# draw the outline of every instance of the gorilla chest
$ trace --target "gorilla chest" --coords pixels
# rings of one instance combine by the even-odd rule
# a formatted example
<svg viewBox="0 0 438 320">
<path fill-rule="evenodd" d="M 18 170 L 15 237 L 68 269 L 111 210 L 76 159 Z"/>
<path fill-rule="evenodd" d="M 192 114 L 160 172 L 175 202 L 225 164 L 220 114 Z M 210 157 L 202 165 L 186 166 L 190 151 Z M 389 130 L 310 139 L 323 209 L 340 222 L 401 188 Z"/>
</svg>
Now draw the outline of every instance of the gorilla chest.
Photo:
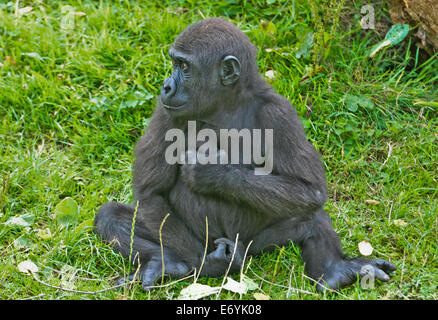
<svg viewBox="0 0 438 320">
<path fill-rule="evenodd" d="M 264 228 L 267 222 L 262 216 L 249 208 L 211 195 L 205 195 L 193 192 L 179 177 L 177 182 L 169 194 L 169 201 L 175 212 L 184 223 L 201 239 L 205 239 L 206 230 L 205 225 L 206 217 L 208 221 L 208 230 L 209 238 L 213 240 L 223 237 L 230 239 L 235 239 L 236 234 L 239 233 L 239 239 L 246 241 L 252 240 L 254 236 Z"/>
</svg>

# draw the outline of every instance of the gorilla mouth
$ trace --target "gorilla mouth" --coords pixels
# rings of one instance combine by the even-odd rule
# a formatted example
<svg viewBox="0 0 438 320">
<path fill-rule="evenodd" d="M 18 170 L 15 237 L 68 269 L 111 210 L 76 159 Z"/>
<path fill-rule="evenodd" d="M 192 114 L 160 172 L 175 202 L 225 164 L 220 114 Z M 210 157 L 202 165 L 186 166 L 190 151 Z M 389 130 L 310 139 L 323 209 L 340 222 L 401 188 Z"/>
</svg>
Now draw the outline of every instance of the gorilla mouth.
<svg viewBox="0 0 438 320">
<path fill-rule="evenodd" d="M 180 110 L 185 108 L 186 106 L 186 104 L 184 103 L 179 105 L 173 106 L 167 105 L 163 103 L 163 105 L 166 109 L 171 110 Z"/>
</svg>

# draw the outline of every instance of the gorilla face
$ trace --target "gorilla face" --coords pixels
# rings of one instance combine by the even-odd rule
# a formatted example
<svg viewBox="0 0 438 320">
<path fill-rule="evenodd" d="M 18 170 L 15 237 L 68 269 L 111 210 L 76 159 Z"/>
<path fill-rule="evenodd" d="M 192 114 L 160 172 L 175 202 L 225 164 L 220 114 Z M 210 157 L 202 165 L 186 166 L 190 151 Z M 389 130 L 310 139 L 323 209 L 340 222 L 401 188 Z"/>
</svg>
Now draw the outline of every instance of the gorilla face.
<svg viewBox="0 0 438 320">
<path fill-rule="evenodd" d="M 169 52 L 169 56 L 171 57 L 173 64 L 173 72 L 170 77 L 165 80 L 161 89 L 161 100 L 164 107 L 172 113 L 184 110 L 190 106 L 191 98 L 191 92 L 194 86 L 193 80 L 199 66 L 196 65 L 194 59 L 187 54 L 174 50 L 172 47 Z"/>
<path fill-rule="evenodd" d="M 172 47 L 169 51 L 169 55 L 173 63 L 173 71 L 170 77 L 165 80 L 161 89 L 161 101 L 163 106 L 172 117 L 190 116 L 195 119 L 210 112 L 224 100 L 223 95 L 226 94 L 227 87 L 230 87 L 239 80 L 240 74 L 240 62 L 235 56 L 227 56 L 222 58 L 216 57 L 209 57 L 209 63 L 205 63 L 201 57 L 191 54 L 183 52 Z"/>
</svg>

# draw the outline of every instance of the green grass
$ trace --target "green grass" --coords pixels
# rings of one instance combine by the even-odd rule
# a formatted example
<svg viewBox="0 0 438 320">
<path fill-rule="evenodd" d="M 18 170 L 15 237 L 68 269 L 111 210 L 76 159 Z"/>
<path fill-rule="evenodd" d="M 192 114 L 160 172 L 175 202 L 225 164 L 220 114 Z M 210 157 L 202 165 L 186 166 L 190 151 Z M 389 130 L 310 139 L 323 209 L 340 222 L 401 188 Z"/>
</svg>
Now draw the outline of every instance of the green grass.
<svg viewBox="0 0 438 320">
<path fill-rule="evenodd" d="M 375 249 L 371 257 L 387 259 L 398 267 L 390 282 L 377 285 L 375 289 L 363 289 L 358 285 L 343 290 L 338 294 L 318 294 L 303 274 L 303 265 L 298 251 L 292 246 L 253 258 L 245 269 L 245 274 L 259 285 L 258 289 L 242 296 L 223 290 L 219 299 L 252 299 L 255 291 L 277 299 L 437 299 L 438 269 L 437 239 L 438 145 L 438 57 L 425 58 L 416 50 L 415 41 L 409 37 L 396 47 L 380 51 L 373 60 L 367 57 L 367 50 L 384 37 L 384 32 L 362 30 L 359 25 L 361 4 L 357 1 L 341 9 L 338 25 L 333 25 L 328 1 L 315 1 L 322 9 L 318 12 L 305 1 L 230 1 L 210 3 L 206 1 L 38 1 L 19 1 L 19 9 L 32 5 L 32 11 L 22 15 L 16 11 L 15 4 L 0 3 L 0 212 L 0 299 L 173 299 L 194 280 L 190 279 L 145 294 L 139 285 L 96 293 L 66 292 L 37 282 L 30 276 L 19 272 L 17 266 L 22 261 L 31 260 L 39 267 L 38 278 L 48 284 L 65 287 L 78 291 L 98 291 L 113 286 L 115 276 L 127 273 L 130 268 L 126 260 L 97 238 L 90 226 L 98 207 L 108 200 L 132 202 L 131 171 L 134 144 L 144 131 L 155 105 L 155 97 L 171 68 L 167 52 L 176 35 L 188 25 L 205 17 L 223 16 L 237 24 L 259 48 L 258 60 L 260 72 L 275 70 L 272 86 L 295 105 L 304 123 L 308 137 L 321 153 L 326 166 L 330 197 L 326 207 L 348 255 L 359 255 L 358 242 L 368 240 Z M 80 217 L 77 224 L 64 228 L 57 222 L 55 207 L 65 197 L 72 197 L 79 206 Z M 75 15 L 73 28 L 68 28 L 67 3 L 86 16 Z M 376 22 L 384 21 L 388 14 L 384 6 L 375 4 Z M 29 221 L 27 226 L 10 226 L 10 218 L 24 215 Z M 199 278 L 198 283 L 219 286 L 223 279 Z M 314 23 L 313 14 L 323 15 L 322 24 Z M 314 42 L 306 46 L 306 35 L 314 34 Z M 289 291 L 288 287 L 309 291 L 313 294 Z M 365 200 L 377 200 L 378 204 L 371 204 Z"/>
</svg>

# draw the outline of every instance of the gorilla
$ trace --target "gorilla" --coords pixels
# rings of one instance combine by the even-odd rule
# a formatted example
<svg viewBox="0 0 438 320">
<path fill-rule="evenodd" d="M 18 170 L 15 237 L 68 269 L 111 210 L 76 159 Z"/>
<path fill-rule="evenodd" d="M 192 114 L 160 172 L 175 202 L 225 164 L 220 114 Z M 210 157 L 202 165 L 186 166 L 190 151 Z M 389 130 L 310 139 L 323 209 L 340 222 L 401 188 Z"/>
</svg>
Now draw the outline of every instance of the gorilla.
<svg viewBox="0 0 438 320">
<path fill-rule="evenodd" d="M 94 224 L 97 234 L 140 268 L 139 276 L 145 290 L 151 287 L 157 278 L 165 274 L 176 277 L 184 276 L 196 268 L 198 275 L 215 277 L 240 270 L 246 250 L 248 254 L 255 255 L 279 246 L 287 246 L 291 241 L 300 248 L 306 272 L 315 283 L 319 291 L 329 288 L 342 288 L 352 284 L 371 270 L 377 280 L 389 281 L 389 274 L 397 268 L 388 261 L 362 258 L 348 258 L 343 253 L 338 235 L 334 230 L 330 218 L 323 208 L 327 198 L 326 178 L 320 157 L 312 144 L 308 142 L 296 111 L 286 99 L 275 92 L 258 72 L 256 61 L 257 50 L 244 33 L 231 23 L 219 18 L 210 18 L 190 25 L 176 39 L 168 52 L 173 64 L 173 73 L 163 83 L 158 103 L 145 133 L 136 145 L 133 169 L 133 187 L 136 206 L 112 202 L 105 203 L 97 212 Z M 247 130 L 254 139 L 256 129 L 273 132 L 273 143 L 262 143 L 261 147 L 265 162 L 271 161 L 272 171 L 265 174 L 255 174 L 255 170 L 262 165 L 254 159 L 244 162 L 245 154 L 241 154 L 232 161 L 200 163 L 193 154 L 201 149 L 200 140 L 190 141 L 190 123 L 195 125 L 198 130 L 219 135 L 222 130 Z M 183 150 L 178 152 L 181 160 L 171 161 L 165 157 L 174 142 L 165 137 L 173 128 L 184 135 Z M 210 157 L 230 156 L 231 148 L 219 150 L 219 141 L 210 140 L 210 147 L 206 152 Z M 238 145 L 243 146 L 243 133 L 239 138 Z M 134 213 L 134 232 L 131 240 Z"/>
</svg>

